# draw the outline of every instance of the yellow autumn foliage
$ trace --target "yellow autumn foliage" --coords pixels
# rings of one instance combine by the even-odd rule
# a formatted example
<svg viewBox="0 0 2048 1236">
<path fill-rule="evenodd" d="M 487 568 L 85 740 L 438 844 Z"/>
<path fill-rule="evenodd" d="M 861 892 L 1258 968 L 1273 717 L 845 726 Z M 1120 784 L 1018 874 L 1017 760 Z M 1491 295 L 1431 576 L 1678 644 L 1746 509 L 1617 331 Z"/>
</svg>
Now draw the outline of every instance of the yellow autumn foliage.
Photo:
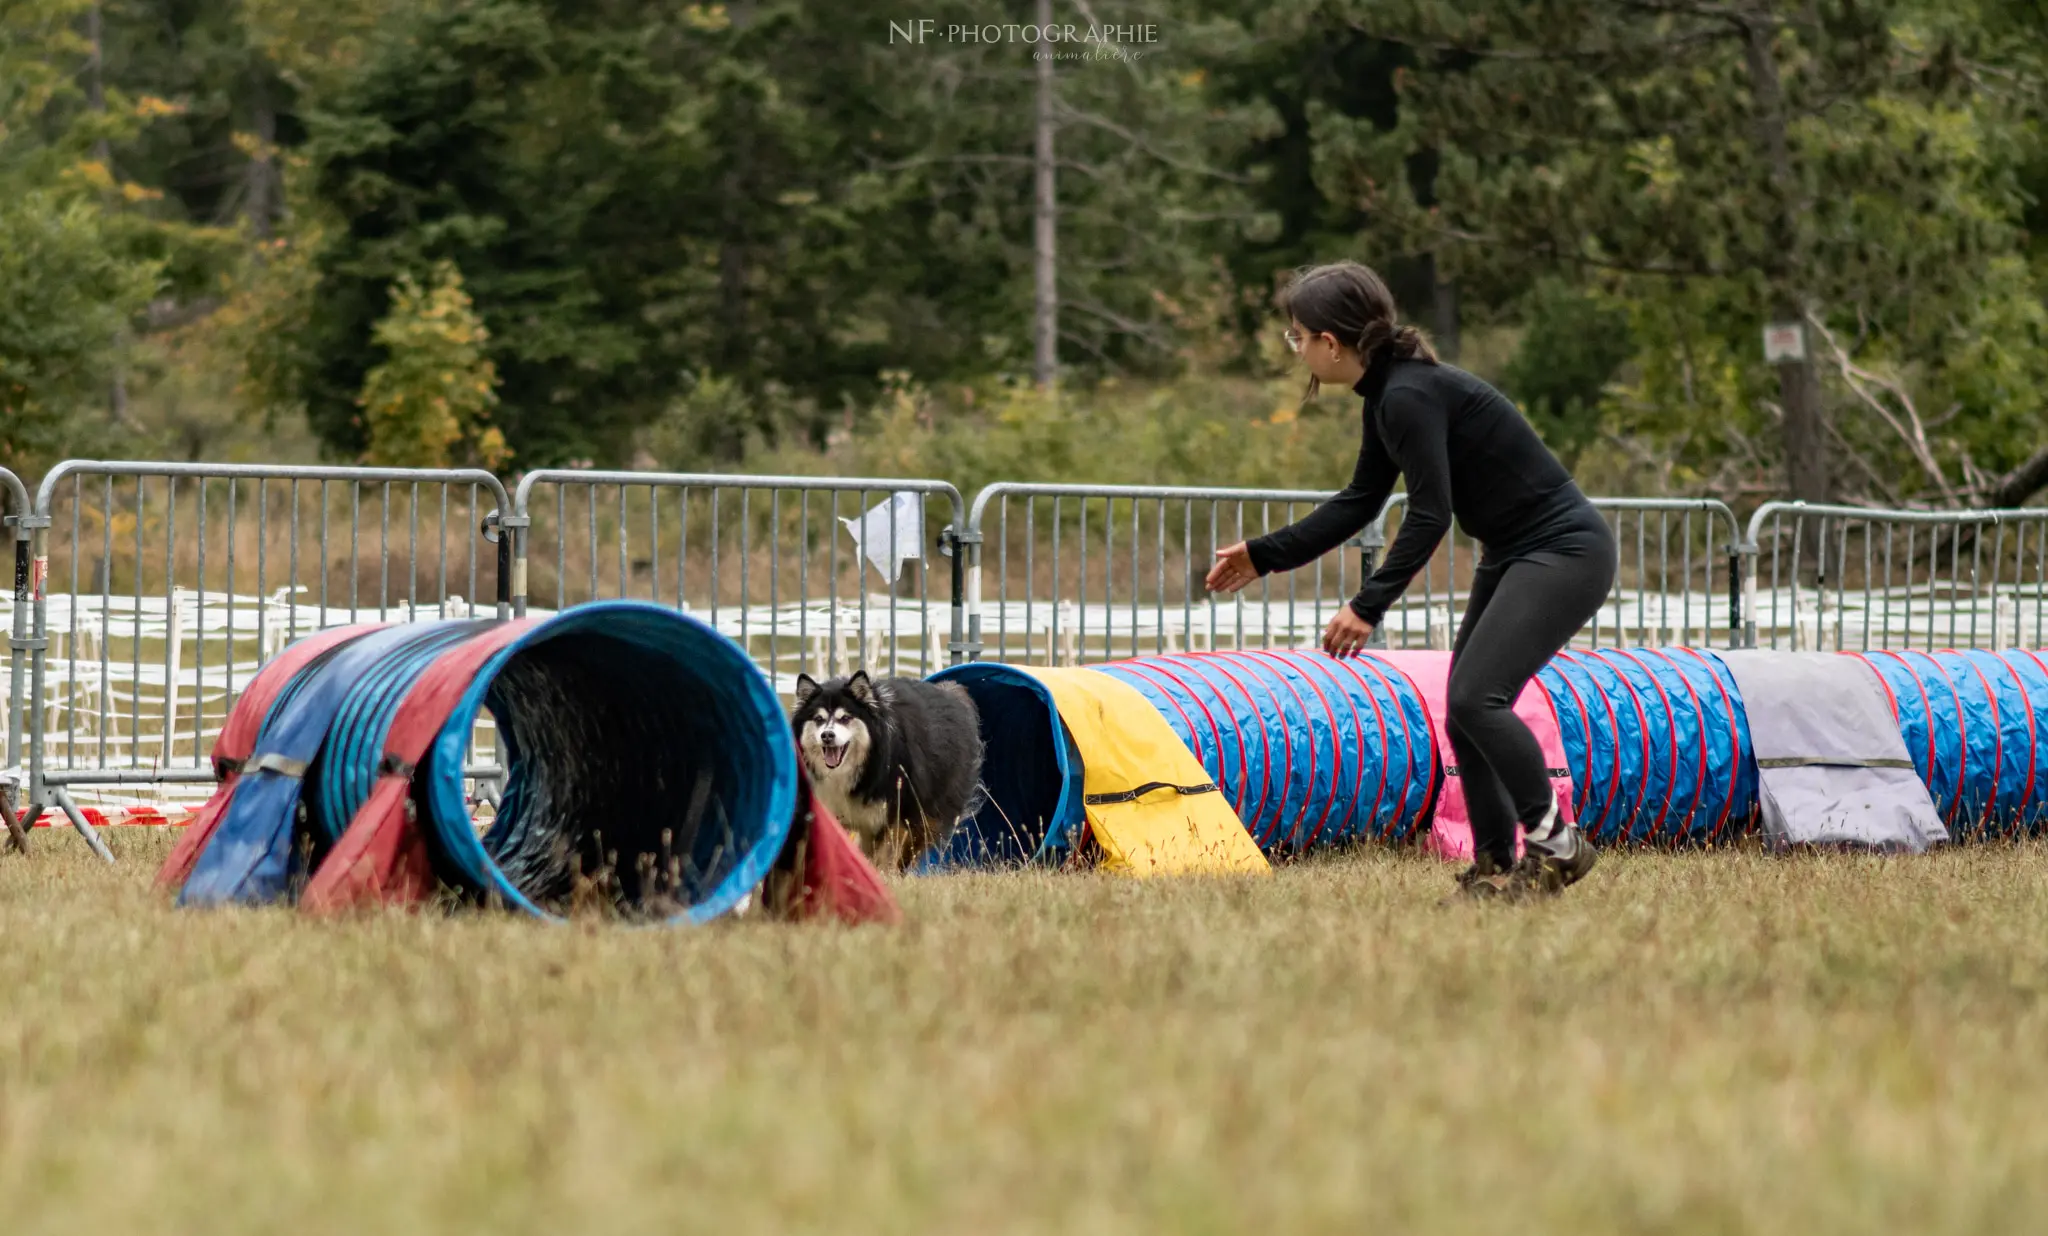
<svg viewBox="0 0 2048 1236">
<path fill-rule="evenodd" d="M 369 372 L 358 400 L 368 441 L 364 462 L 378 467 L 446 467 L 470 463 L 493 469 L 511 456 L 501 432 L 487 422 L 497 402 L 497 371 L 486 350 L 490 335 L 463 287 L 459 269 L 446 261 L 436 264 L 425 287 L 407 272 L 393 283 L 391 308 L 372 333 L 387 359 Z"/>
</svg>

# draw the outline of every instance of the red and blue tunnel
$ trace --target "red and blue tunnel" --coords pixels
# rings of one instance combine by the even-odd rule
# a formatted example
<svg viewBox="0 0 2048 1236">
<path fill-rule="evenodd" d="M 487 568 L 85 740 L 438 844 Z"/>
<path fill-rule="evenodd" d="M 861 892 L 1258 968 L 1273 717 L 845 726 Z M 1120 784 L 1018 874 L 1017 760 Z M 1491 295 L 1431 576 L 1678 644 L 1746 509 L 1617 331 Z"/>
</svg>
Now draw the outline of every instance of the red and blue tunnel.
<svg viewBox="0 0 2048 1236">
<path fill-rule="evenodd" d="M 592 903 L 642 922 L 701 922 L 735 908 L 780 864 L 791 865 L 789 910 L 860 919 L 892 919 L 895 907 L 871 869 L 825 814 L 802 783 L 786 716 L 769 681 L 736 644 L 696 619 L 652 604 L 613 602 L 580 607 L 543 621 L 418 623 L 323 632 L 294 645 L 259 672 L 236 705 L 214 754 L 220 784 L 158 876 L 184 905 L 302 901 L 311 909 L 420 900 L 439 885 L 465 898 L 552 919 Z M 495 724 L 504 778 L 494 813 L 479 826 L 470 757 L 478 720 L 487 711 Z"/>
</svg>

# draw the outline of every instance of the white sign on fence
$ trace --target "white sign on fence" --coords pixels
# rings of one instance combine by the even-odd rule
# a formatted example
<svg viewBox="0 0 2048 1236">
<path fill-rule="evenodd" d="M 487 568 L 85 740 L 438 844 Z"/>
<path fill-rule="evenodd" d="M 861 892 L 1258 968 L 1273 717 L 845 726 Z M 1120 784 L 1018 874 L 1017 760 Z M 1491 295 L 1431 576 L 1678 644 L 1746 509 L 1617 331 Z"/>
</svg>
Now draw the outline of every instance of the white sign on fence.
<svg viewBox="0 0 2048 1236">
<path fill-rule="evenodd" d="M 860 553 L 892 584 L 899 578 L 905 560 L 921 559 L 924 539 L 922 494 L 912 492 L 899 492 L 875 506 L 858 519 L 842 518 Z"/>
</svg>

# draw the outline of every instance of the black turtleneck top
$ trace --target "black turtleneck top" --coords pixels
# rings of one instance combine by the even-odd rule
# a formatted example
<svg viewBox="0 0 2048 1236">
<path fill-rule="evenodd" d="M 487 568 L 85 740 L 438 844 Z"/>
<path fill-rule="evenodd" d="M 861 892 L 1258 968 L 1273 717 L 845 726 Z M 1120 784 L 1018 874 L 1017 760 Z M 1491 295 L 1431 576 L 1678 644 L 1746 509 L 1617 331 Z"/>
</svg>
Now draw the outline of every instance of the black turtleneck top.
<svg viewBox="0 0 2048 1236">
<path fill-rule="evenodd" d="M 1432 556 L 1454 517 L 1466 532 L 1483 544 L 1486 563 L 1501 564 L 1583 532 L 1601 517 L 1512 402 L 1485 382 L 1455 367 L 1411 359 L 1396 359 L 1382 351 L 1353 389 L 1364 398 L 1362 443 L 1351 484 L 1299 521 L 1247 543 L 1252 563 L 1261 575 L 1304 566 L 1356 534 L 1379 514 L 1400 475 L 1407 481 L 1407 505 L 1398 533 L 1383 562 L 1350 603 L 1357 615 L 1375 625 Z"/>
</svg>

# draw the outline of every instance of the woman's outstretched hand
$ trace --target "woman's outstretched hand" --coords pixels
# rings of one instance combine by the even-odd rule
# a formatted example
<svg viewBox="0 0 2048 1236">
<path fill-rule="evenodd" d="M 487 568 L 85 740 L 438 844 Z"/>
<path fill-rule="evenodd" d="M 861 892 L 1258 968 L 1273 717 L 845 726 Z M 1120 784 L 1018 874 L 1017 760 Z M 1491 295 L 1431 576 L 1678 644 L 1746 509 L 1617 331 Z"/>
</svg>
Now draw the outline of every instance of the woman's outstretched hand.
<svg viewBox="0 0 2048 1236">
<path fill-rule="evenodd" d="M 1347 603 L 1340 607 L 1326 628 L 1323 639 L 1323 648 L 1331 657 L 1344 658 L 1354 656 L 1363 648 L 1375 629 L 1374 625 L 1359 617 Z"/>
<path fill-rule="evenodd" d="M 1258 578 L 1258 573 L 1250 558 L 1246 543 L 1241 542 L 1215 551 L 1216 561 L 1204 582 L 1209 591 L 1217 593 L 1235 593 Z"/>
</svg>

